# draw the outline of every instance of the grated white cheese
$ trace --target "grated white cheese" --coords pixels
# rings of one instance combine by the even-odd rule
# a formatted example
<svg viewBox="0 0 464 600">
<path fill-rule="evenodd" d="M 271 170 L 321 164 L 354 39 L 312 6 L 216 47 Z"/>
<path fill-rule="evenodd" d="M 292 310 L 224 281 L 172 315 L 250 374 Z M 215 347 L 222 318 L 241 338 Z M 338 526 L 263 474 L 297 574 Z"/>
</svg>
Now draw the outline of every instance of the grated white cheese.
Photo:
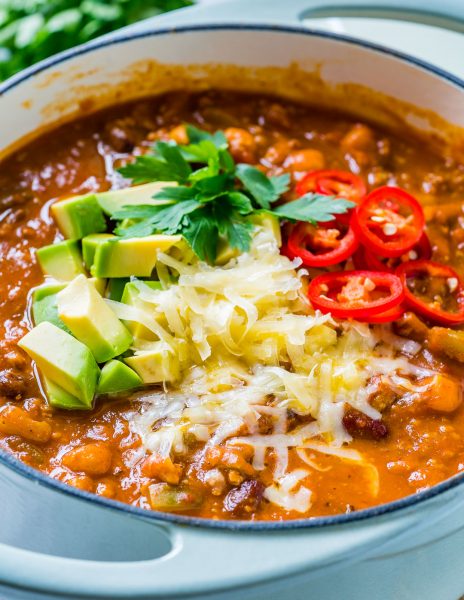
<svg viewBox="0 0 464 600">
<path fill-rule="evenodd" d="M 275 240 L 268 231 L 258 230 L 250 250 L 222 267 L 214 267 L 200 262 L 188 264 L 166 254 L 159 254 L 159 264 L 164 265 L 163 280 L 174 275 L 179 279 L 167 289 L 157 291 L 141 283 L 138 306 L 128 306 L 115 302 L 110 304 L 120 318 L 139 322 L 179 356 L 181 377 L 173 388 L 140 394 L 141 412 L 133 420 L 132 427 L 140 435 L 146 450 L 167 456 L 170 452 L 183 453 L 186 449 L 186 435 L 205 442 L 206 447 L 219 444 L 245 444 L 254 450 L 253 466 L 258 470 L 273 466 L 274 484 L 266 489 L 265 498 L 289 510 L 306 512 L 311 505 L 311 491 L 300 483 L 301 471 L 288 473 L 289 449 L 307 449 L 337 456 L 342 460 L 360 460 L 352 450 L 341 448 L 352 440 L 342 423 L 346 403 L 376 420 L 381 414 L 368 402 L 373 390 L 369 383 L 373 377 L 380 378 L 405 393 L 415 393 L 414 378 L 430 373 L 410 363 L 409 357 L 419 350 L 412 344 L 405 346 L 384 327 L 373 328 L 356 322 L 335 323 L 331 317 L 312 310 L 305 297 L 303 271 L 297 272 L 298 263 L 282 256 Z M 287 410 L 310 419 L 307 425 L 288 431 Z M 265 417 L 273 422 L 273 434 L 259 435 L 259 422 Z M 135 338 L 133 349 L 137 352 L 149 350 L 154 341 Z"/>
</svg>

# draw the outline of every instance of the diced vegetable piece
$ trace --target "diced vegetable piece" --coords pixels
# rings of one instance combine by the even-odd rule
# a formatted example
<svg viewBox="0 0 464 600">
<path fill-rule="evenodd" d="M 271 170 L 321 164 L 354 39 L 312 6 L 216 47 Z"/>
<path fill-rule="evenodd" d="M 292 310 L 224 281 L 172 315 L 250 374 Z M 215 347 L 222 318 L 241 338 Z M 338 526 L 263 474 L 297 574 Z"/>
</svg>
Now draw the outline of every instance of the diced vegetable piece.
<svg viewBox="0 0 464 600">
<path fill-rule="evenodd" d="M 30 331 L 17 343 L 37 364 L 44 377 L 48 378 L 81 401 L 84 408 L 91 408 L 100 371 L 90 350 L 83 344 L 51 323 L 43 322 Z"/>
<path fill-rule="evenodd" d="M 117 393 L 140 387 L 143 385 L 142 379 L 138 376 L 136 372 L 124 363 L 117 360 L 112 360 L 103 366 L 97 389 L 97 394 L 108 394 Z"/>
<path fill-rule="evenodd" d="M 36 255 L 41 268 L 45 275 L 48 275 L 60 281 L 70 281 L 80 274 L 85 273 L 78 242 L 75 240 L 67 240 L 58 243 L 45 246 L 37 250 Z"/>
<path fill-rule="evenodd" d="M 118 239 L 116 236 L 99 245 L 96 250 L 91 272 L 93 276 L 98 277 L 118 278 L 125 277 L 150 277 L 156 264 L 158 251 L 165 252 L 182 241 L 182 235 L 152 235 L 142 238 Z"/>
<path fill-rule="evenodd" d="M 279 221 L 277 218 L 269 214 L 263 213 L 258 213 L 248 216 L 249 220 L 255 225 L 269 231 L 275 238 L 279 248 L 282 244 L 281 231 Z M 219 238 L 218 247 L 215 262 L 216 265 L 223 265 L 239 255 L 239 249 L 231 247 L 226 238 Z"/>
<path fill-rule="evenodd" d="M 121 302 L 149 312 L 153 317 L 153 306 L 139 299 L 141 285 L 142 286 L 147 286 L 154 290 L 161 290 L 163 285 L 158 281 L 141 281 L 135 280 L 127 283 L 121 298 Z M 136 339 L 141 339 L 150 341 L 154 341 L 158 338 L 151 330 L 141 323 L 134 321 L 124 321 L 124 324 Z"/>
<path fill-rule="evenodd" d="M 61 232 L 67 239 L 80 239 L 90 234 L 95 233 L 103 232 L 107 230 L 107 225 L 103 212 L 98 203 L 96 194 L 90 194 L 88 195 L 78 196 L 59 201 L 52 205 L 51 210 L 53 216 L 56 221 Z"/>
<path fill-rule="evenodd" d="M 57 296 L 59 317 L 71 331 L 73 335 L 88 347 L 92 352 L 97 362 L 104 362 L 125 352 L 130 346 L 132 342 L 132 336 L 100 295 L 84 276 L 79 276 L 74 280 L 62 291 Z"/>
<path fill-rule="evenodd" d="M 61 284 L 57 284 L 58 285 L 44 286 L 34 291 L 32 295 L 32 315 L 35 326 L 43 322 L 49 322 L 70 334 L 71 332 L 59 317 L 58 313 L 57 298 L 57 293 L 66 287 Z"/>
<path fill-rule="evenodd" d="M 249 220 L 255 225 L 267 230 L 271 232 L 275 238 L 279 247 L 282 245 L 282 241 L 280 223 L 278 218 L 270 214 L 264 213 L 257 213 L 250 215 Z"/>
<path fill-rule="evenodd" d="M 48 403 L 55 408 L 69 410 L 80 410 L 88 408 L 82 404 L 80 399 L 72 395 L 49 379 L 45 377 L 44 380 L 44 385 L 47 396 Z"/>
<path fill-rule="evenodd" d="M 177 182 L 165 182 L 159 181 L 157 182 L 145 184 L 123 189 L 99 193 L 96 197 L 99 205 L 106 215 L 111 216 L 121 209 L 126 206 L 158 204 L 161 200 L 154 200 L 153 196 L 159 192 L 163 188 L 177 185 Z"/>
<path fill-rule="evenodd" d="M 462 392 L 462 386 L 460 382 L 454 378 L 443 374 L 436 374 L 431 379 L 427 390 L 424 394 L 424 398 L 427 405 L 431 409 L 439 412 L 450 413 L 455 411 L 461 404 L 463 399 Z"/>
<path fill-rule="evenodd" d="M 194 490 L 190 487 L 185 485 L 177 486 L 170 485 L 166 483 L 160 483 L 149 485 L 150 506 L 155 510 L 166 511 L 170 512 L 192 510 L 200 508 L 203 500 L 202 494 L 198 491 Z"/>
<path fill-rule="evenodd" d="M 172 352 L 170 347 L 162 341 L 152 343 L 152 349 L 147 351 L 139 351 L 133 356 L 125 359 L 125 363 L 137 372 L 145 384 L 150 384 L 176 381 L 179 377 L 180 373 L 178 357 Z"/>
<path fill-rule="evenodd" d="M 464 362 L 464 331 L 460 330 L 454 330 L 443 327 L 432 327 L 429 332 L 428 337 L 428 346 L 431 351 L 443 354 L 460 362 Z"/>
<path fill-rule="evenodd" d="M 89 271 L 93 264 L 96 251 L 99 246 L 104 243 L 110 239 L 114 239 L 114 236 L 110 234 L 93 234 L 83 238 L 82 243 L 82 254 L 85 266 Z"/>
<path fill-rule="evenodd" d="M 130 281 L 129 278 L 113 278 L 108 281 L 108 286 L 106 292 L 108 298 L 114 301 L 121 301 L 122 296 L 126 285 Z"/>
<path fill-rule="evenodd" d="M 59 317 L 58 312 L 57 300 L 56 295 L 66 287 L 66 284 L 48 284 L 35 288 L 32 294 L 32 315 L 35 326 L 44 321 L 48 321 L 67 332 L 71 333 L 70 331 Z M 102 279 L 91 278 L 87 281 L 96 287 L 94 288 L 102 295 L 105 289 L 106 281 Z"/>
</svg>

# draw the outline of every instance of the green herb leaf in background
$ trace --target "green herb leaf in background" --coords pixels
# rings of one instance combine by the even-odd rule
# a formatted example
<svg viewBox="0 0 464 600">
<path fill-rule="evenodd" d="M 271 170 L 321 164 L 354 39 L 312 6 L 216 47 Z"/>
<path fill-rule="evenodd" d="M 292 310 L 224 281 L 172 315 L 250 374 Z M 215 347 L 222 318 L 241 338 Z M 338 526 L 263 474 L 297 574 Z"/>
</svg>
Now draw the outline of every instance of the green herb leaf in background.
<svg viewBox="0 0 464 600">
<path fill-rule="evenodd" d="M 4 80 L 25 68 L 56 53 L 86 42 L 97 37 L 138 21 L 169 11 L 193 5 L 192 0 L 0 0 L 0 80 Z"/>
</svg>

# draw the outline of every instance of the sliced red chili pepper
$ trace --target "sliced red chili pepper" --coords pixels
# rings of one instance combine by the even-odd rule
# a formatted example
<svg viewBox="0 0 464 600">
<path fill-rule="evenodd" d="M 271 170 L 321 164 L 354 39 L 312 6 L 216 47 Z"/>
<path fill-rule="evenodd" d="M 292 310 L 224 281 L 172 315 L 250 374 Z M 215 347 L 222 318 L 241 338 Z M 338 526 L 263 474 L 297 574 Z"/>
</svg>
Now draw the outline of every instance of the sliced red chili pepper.
<svg viewBox="0 0 464 600">
<path fill-rule="evenodd" d="M 357 264 L 355 263 L 356 268 L 363 268 L 371 270 L 375 270 L 391 272 L 395 272 L 398 267 L 403 263 L 411 260 L 430 259 L 432 252 L 431 244 L 427 236 L 424 231 L 419 242 L 410 250 L 399 257 L 386 259 L 378 256 L 363 247 L 357 252 Z"/>
<path fill-rule="evenodd" d="M 330 195 L 345 198 L 354 202 L 359 203 L 366 194 L 366 186 L 362 179 L 348 171 L 336 170 L 318 170 L 307 173 L 299 182 L 296 187 L 296 192 L 300 197 L 309 192 L 315 192 L 326 195 Z"/>
<path fill-rule="evenodd" d="M 339 264 L 351 256 L 355 251 L 359 243 L 351 226 L 347 227 L 337 219 L 333 221 L 315 226 L 301 222 L 296 225 L 291 232 L 283 253 L 291 258 L 300 257 L 305 266 L 319 268 Z"/>
<path fill-rule="evenodd" d="M 405 303 L 408 307 L 431 321 L 445 325 L 456 325 L 464 323 L 464 284 L 460 277 L 451 267 L 427 260 L 418 260 L 404 263 L 398 267 L 396 272 L 402 282 L 405 293 Z"/>
<path fill-rule="evenodd" d="M 357 317 L 360 322 L 367 322 L 371 324 L 377 324 L 393 322 L 402 317 L 406 310 L 406 309 L 403 303 L 400 304 L 386 311 L 375 315 L 371 315 L 365 319 Z"/>
<path fill-rule="evenodd" d="M 308 289 L 308 296 L 313 307 L 337 317 L 344 318 L 360 318 L 368 320 L 371 315 L 379 315 L 399 305 L 404 297 L 404 291 L 400 278 L 394 274 L 385 272 L 363 271 L 344 271 L 332 273 L 325 273 L 314 278 L 311 282 Z"/>
<path fill-rule="evenodd" d="M 355 210 L 355 217 L 353 221 L 353 225 L 360 238 L 360 240 L 371 253 L 384 257 L 398 257 L 412 249 L 419 241 L 423 233 L 425 222 L 423 209 L 415 198 L 400 188 L 384 186 L 372 191 Z"/>
</svg>

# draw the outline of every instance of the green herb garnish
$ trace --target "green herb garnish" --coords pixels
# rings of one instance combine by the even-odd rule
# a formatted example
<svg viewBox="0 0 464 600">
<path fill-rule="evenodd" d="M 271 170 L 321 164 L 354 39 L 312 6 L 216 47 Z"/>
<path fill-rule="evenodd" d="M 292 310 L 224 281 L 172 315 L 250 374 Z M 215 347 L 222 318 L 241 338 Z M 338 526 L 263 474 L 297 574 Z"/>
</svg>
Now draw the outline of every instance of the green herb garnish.
<svg viewBox="0 0 464 600">
<path fill-rule="evenodd" d="M 36 62 L 56 53 L 86 42 L 99 36 L 144 19 L 168 11 L 193 5 L 191 0 L 0 0 L 0 80 L 5 79 Z"/>
<path fill-rule="evenodd" d="M 221 131 L 212 134 L 188 125 L 187 132 L 190 144 L 180 145 L 174 142 L 156 142 L 151 153 L 137 158 L 119 170 L 122 175 L 136 184 L 157 181 L 176 181 L 178 186 L 164 188 L 153 197 L 160 202 L 154 205 L 125 206 L 112 217 L 117 221 L 131 220 L 131 225 L 120 224 L 114 231 L 120 238 L 143 237 L 158 232 L 169 234 L 182 234 L 200 259 L 214 263 L 219 237 L 225 238 L 231 247 L 245 252 L 250 248 L 252 225 L 248 216 L 261 212 L 265 212 L 281 219 L 314 223 L 331 221 L 335 215 L 346 213 L 355 204 L 345 199 L 309 193 L 295 201 L 272 207 L 289 188 L 290 178 L 288 174 L 272 177 L 267 176 L 257 168 L 247 164 L 236 164 L 228 150 L 227 140 Z"/>
</svg>

